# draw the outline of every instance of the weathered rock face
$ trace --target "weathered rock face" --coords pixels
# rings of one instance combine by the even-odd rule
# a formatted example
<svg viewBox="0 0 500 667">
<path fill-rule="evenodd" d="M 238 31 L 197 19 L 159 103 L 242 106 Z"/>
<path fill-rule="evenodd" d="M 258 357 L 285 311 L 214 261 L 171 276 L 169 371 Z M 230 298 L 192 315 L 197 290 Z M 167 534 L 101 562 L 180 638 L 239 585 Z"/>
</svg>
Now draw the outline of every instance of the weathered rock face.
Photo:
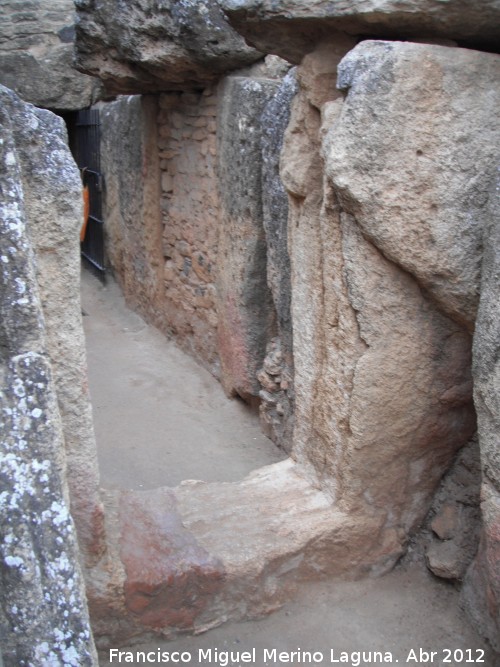
<svg viewBox="0 0 500 667">
<path fill-rule="evenodd" d="M 259 408 L 264 431 L 270 438 L 287 452 L 291 451 L 293 428 L 293 340 L 290 303 L 291 299 L 290 262 L 288 251 L 288 198 L 279 174 L 279 162 L 285 131 L 289 121 L 291 102 L 298 89 L 295 72 L 291 71 L 285 77 L 265 107 L 261 117 L 262 133 L 262 213 L 267 249 L 267 282 L 272 294 L 276 318 L 278 336 L 268 344 L 264 364 L 257 377 L 262 387 L 260 392 L 261 404 Z"/>
<path fill-rule="evenodd" d="M 12 0 L 3 3 L 0 12 L 0 83 L 14 90 L 25 100 L 39 106 L 61 111 L 75 110 L 89 106 L 96 100 L 100 93 L 101 86 L 98 80 L 79 72 L 73 67 L 74 7 L 71 0 L 55 0 L 51 2 L 36 2 L 32 0 Z"/>
<path fill-rule="evenodd" d="M 311 465 L 342 506 L 354 511 L 388 513 L 386 526 L 402 539 L 423 519 L 437 484 L 458 448 L 472 435 L 475 426 L 470 369 L 470 336 L 467 330 L 474 318 L 478 291 L 480 230 L 488 218 L 485 206 L 495 164 L 490 144 L 498 141 L 498 124 L 494 118 L 473 123 L 477 97 L 492 95 L 498 75 L 498 56 L 420 44 L 363 42 L 339 64 L 339 85 L 348 91 L 345 101 L 319 99 L 324 86 L 313 86 L 319 70 L 310 56 L 299 70 L 299 80 L 305 81 L 295 105 L 282 160 L 282 176 L 291 196 L 290 238 L 296 403 L 295 458 Z M 437 117 L 445 110 L 447 136 L 462 137 L 467 149 L 440 136 L 445 128 L 430 121 L 429 104 Z M 409 78 L 416 90 L 429 90 L 420 103 L 408 106 L 405 86 Z M 482 141 L 484 124 L 493 128 L 486 147 Z M 389 160 L 392 166 L 379 181 L 380 171 Z M 451 276 L 447 287 L 440 279 L 440 273 Z M 440 167 L 429 174 L 431 160 Z M 407 248 L 401 229 L 412 242 Z M 385 151 L 384 140 L 391 146 L 390 156 Z M 443 225 L 449 215 L 454 226 Z M 439 259 L 434 253 L 434 245 L 439 246 Z M 453 196 L 461 205 L 453 209 Z M 427 163 L 417 161 L 427 153 Z M 396 189 L 401 198 L 397 209 Z M 474 71 L 474 86 L 468 77 Z M 324 182 L 320 152 L 324 160 Z M 454 184 L 453 195 L 446 190 Z"/>
<path fill-rule="evenodd" d="M 500 282 L 500 226 L 498 222 L 498 213 L 500 206 L 500 181 L 497 177 L 492 184 L 489 198 L 490 222 L 484 233 L 484 254 L 481 287 L 481 297 L 474 340 L 473 362 L 474 396 L 477 411 L 483 475 L 482 482 L 481 503 L 483 527 L 479 554 L 469 573 L 465 594 L 468 607 L 478 626 L 486 629 L 494 647 L 500 652 L 500 433 L 500 369 L 498 361 L 500 342 L 500 305 L 498 297 Z"/>
<path fill-rule="evenodd" d="M 45 269 L 59 258 L 50 256 L 62 239 L 62 229 L 77 238 L 81 207 L 78 173 L 65 145 L 62 122 L 51 114 L 22 103 L 12 92 L 0 86 L 1 213 L 0 364 L 2 410 L 0 471 L 1 567 L 0 622 L 3 664 L 9 667 L 25 664 L 97 665 L 97 661 L 90 632 L 75 530 L 69 507 L 65 448 L 71 436 L 72 420 L 84 404 L 74 400 L 67 382 L 83 382 L 73 354 L 65 358 L 64 336 L 71 336 L 75 320 L 70 316 L 59 337 L 53 327 L 58 326 L 55 293 L 47 289 Z M 63 374 L 58 353 L 72 367 Z M 63 262 L 57 269 L 66 279 L 72 280 Z M 73 252 L 69 260 L 74 275 L 78 265 Z M 59 299 L 75 298 L 75 294 L 59 293 Z M 82 540 L 86 547 L 85 521 L 84 517 Z M 92 503 L 92 485 L 89 479 L 89 498 Z M 81 430 L 72 433 L 77 439 Z"/>
<path fill-rule="evenodd" d="M 256 471 L 240 482 L 207 484 L 190 480 L 173 489 L 161 488 L 145 492 L 110 492 L 106 500 L 108 533 L 112 538 L 107 556 L 98 566 L 89 597 L 97 640 L 102 648 L 119 645 L 155 631 L 168 638 L 182 632 L 200 633 L 229 620 L 255 617 L 276 610 L 295 590 L 298 582 L 332 575 L 347 576 L 366 574 L 375 565 L 387 565 L 387 553 L 395 546 L 383 538 L 381 520 L 376 517 L 347 516 L 334 508 L 328 495 L 308 484 L 297 465 L 288 460 Z"/>
<path fill-rule="evenodd" d="M 222 382 L 226 392 L 247 399 L 258 395 L 260 389 L 257 376 L 265 355 L 266 345 L 274 333 L 275 317 L 271 293 L 267 284 L 266 241 L 262 218 L 262 158 L 261 143 L 262 127 L 260 118 L 266 103 L 276 90 L 277 83 L 271 80 L 229 76 L 224 83 L 218 117 L 218 153 L 221 220 L 219 233 L 218 286 L 218 335 Z"/>
<path fill-rule="evenodd" d="M 245 326 L 254 327 L 248 335 L 250 358 L 256 349 L 258 355 L 249 371 L 252 396 L 258 395 L 259 385 L 255 376 L 261 365 L 270 336 L 275 335 L 273 311 L 277 311 L 283 343 L 283 372 L 275 372 L 273 383 L 279 374 L 290 390 L 291 358 L 291 337 L 289 267 L 286 245 L 286 195 L 277 182 L 279 154 L 272 142 L 282 140 L 290 94 L 278 97 L 267 121 L 260 118 L 265 102 L 279 84 L 267 77 L 280 77 L 284 62 L 274 56 L 245 70 L 243 79 L 248 92 L 245 109 L 238 110 L 238 120 L 247 119 L 246 136 L 239 137 L 239 122 L 217 122 L 217 116 L 224 112 L 229 119 L 239 99 L 227 95 L 227 86 L 221 84 L 194 92 L 173 91 L 156 96 L 129 96 L 100 106 L 101 130 L 101 162 L 105 178 L 105 206 L 107 258 L 130 306 L 176 341 L 217 377 L 221 376 L 218 328 L 232 328 L 232 322 L 224 324 L 224 318 L 232 317 L 224 302 L 228 291 L 245 293 L 240 302 Z M 232 199 L 248 211 L 231 220 L 221 202 Z M 268 273 L 274 293 L 273 300 L 266 284 L 266 243 L 272 250 Z M 237 228 L 247 213 L 254 228 L 245 228 L 250 236 L 241 242 L 242 230 Z M 283 431 L 285 419 L 275 411 L 276 403 L 273 398 L 273 419 Z M 247 269 L 253 262 L 255 285 L 249 286 Z M 232 361 L 227 355 L 223 373 L 233 374 Z M 251 298 L 256 300 L 257 320 L 252 324 Z M 290 412 L 289 400 L 284 393 L 279 402 Z M 223 338 L 222 347 L 226 350 L 232 341 Z M 228 393 L 233 391 L 233 379 L 228 379 Z M 220 224 L 228 224 L 227 229 L 221 234 Z M 267 133 L 264 148 L 259 141 Z M 260 338 L 253 349 L 257 330 Z"/>
<path fill-rule="evenodd" d="M 491 111 L 498 102 L 498 92 L 492 84 L 498 75 L 500 59 L 496 56 L 459 49 L 387 42 L 365 42 L 343 59 L 338 86 L 348 91 L 348 98 L 339 120 L 343 132 L 334 137 L 327 165 L 327 174 L 334 182 L 343 210 L 355 216 L 364 236 L 390 260 L 411 274 L 436 303 L 440 310 L 472 330 L 477 310 L 483 229 L 489 217 L 488 194 L 494 170 L 500 124 Z M 363 176 L 368 169 L 369 179 Z"/>
<path fill-rule="evenodd" d="M 293 63 L 299 63 L 302 57 L 313 50 L 322 39 L 331 38 L 334 31 L 355 36 L 367 36 L 388 39 L 422 38 L 455 40 L 468 47 L 490 50 L 498 49 L 500 17 L 500 5 L 497 0 L 483 0 L 473 3 L 463 0 L 454 0 L 444 3 L 437 0 L 364 0 L 356 2 L 343 2 L 339 0 L 253 0 L 221 0 L 220 4 L 227 15 L 231 24 L 253 45 L 264 52 L 277 54 Z"/>
<path fill-rule="evenodd" d="M 106 233 L 106 251 L 107 259 L 122 289 L 128 304 L 161 329 L 164 320 L 162 272 L 163 260 L 161 249 L 160 186 L 159 161 L 157 149 L 157 102 L 155 97 L 121 97 L 115 102 L 100 105 L 101 166 L 105 179 L 104 214 Z"/>
<path fill-rule="evenodd" d="M 435 495 L 428 515 L 424 524 L 417 534 L 411 539 L 406 558 L 410 562 L 418 561 L 425 564 L 435 575 L 449 580 L 462 581 L 478 549 L 481 524 L 480 507 L 481 471 L 478 437 L 475 436 L 468 444 L 461 449 L 451 467 L 444 477 Z"/>
<path fill-rule="evenodd" d="M 28 219 L 31 223 L 30 233 L 36 254 L 37 278 L 45 323 L 47 352 L 51 361 L 64 434 L 67 477 L 71 501 L 71 512 L 76 524 L 83 556 L 86 564 L 91 564 L 103 548 L 102 535 L 103 515 L 99 496 L 97 456 L 87 380 L 87 371 L 80 302 L 80 263 L 79 230 L 83 216 L 82 209 L 81 180 L 68 148 L 64 123 L 47 114 L 37 122 L 28 120 L 16 129 L 17 151 L 26 166 L 22 173 L 25 185 L 23 203 Z M 47 145 L 52 149 L 48 154 Z"/>
<path fill-rule="evenodd" d="M 80 70 L 98 77 L 102 80 L 107 91 L 114 94 L 151 92 L 202 87 L 216 79 L 223 73 L 254 62 L 262 57 L 260 53 L 246 45 L 243 39 L 230 27 L 216 0 L 169 0 L 159 3 L 152 0 L 142 0 L 132 3 L 115 2 L 97 3 L 93 0 L 75 0 L 78 18 L 76 29 L 76 64 Z"/>
</svg>

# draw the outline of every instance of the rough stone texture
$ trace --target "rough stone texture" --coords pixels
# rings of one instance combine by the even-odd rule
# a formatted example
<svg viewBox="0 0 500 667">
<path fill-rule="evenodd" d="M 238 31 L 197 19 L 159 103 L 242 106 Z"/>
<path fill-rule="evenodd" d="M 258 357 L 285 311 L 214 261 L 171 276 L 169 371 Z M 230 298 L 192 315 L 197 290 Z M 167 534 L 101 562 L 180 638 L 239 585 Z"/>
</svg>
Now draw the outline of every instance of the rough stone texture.
<svg viewBox="0 0 500 667">
<path fill-rule="evenodd" d="M 437 576 L 462 581 L 467 570 L 477 552 L 481 527 L 480 502 L 481 471 L 479 445 L 476 435 L 459 453 L 452 466 L 443 479 L 433 499 L 431 508 L 422 528 L 410 541 L 407 557 L 408 562 L 425 561 L 430 570 Z"/>
<path fill-rule="evenodd" d="M 224 568 L 220 560 L 210 555 L 184 526 L 176 506 L 176 500 L 173 492 L 166 488 L 139 495 L 131 492 L 122 496 L 120 505 L 121 521 L 121 557 L 124 564 L 126 579 L 124 594 L 127 608 L 141 624 L 153 628 L 172 627 L 182 629 L 193 629 L 195 620 L 203 611 L 212 597 L 220 590 L 225 578 Z"/>
<path fill-rule="evenodd" d="M 1 569 L 0 622 L 3 664 L 9 667 L 32 664 L 98 665 L 90 632 L 82 577 L 78 563 L 78 548 L 74 525 L 68 510 L 65 449 L 69 434 L 67 391 L 54 350 L 53 294 L 47 292 L 43 274 L 48 267 L 44 253 L 61 239 L 61 232 L 77 235 L 79 218 L 72 217 L 72 213 L 81 211 L 78 173 L 65 144 L 62 122 L 51 114 L 22 103 L 12 92 L 0 86 L 1 225 L 0 343 L 0 363 L 2 411 L 0 520 L 2 539 L 0 546 Z M 33 199 L 41 200 L 44 212 L 35 209 Z M 43 228 L 45 244 L 41 244 L 37 227 Z M 65 190 L 67 205 L 61 204 L 61 187 Z M 63 222 L 60 206 L 66 207 L 67 218 Z M 73 354 L 66 362 L 70 367 L 75 362 Z M 71 280 L 65 266 L 60 271 Z M 73 411 L 84 406 L 73 403 Z M 65 326 L 66 336 L 73 332 Z"/>
<path fill-rule="evenodd" d="M 469 572 L 465 595 L 468 608 L 477 625 L 485 631 L 496 650 L 500 652 L 500 367 L 498 362 L 500 342 L 500 303 L 498 298 L 500 282 L 500 227 L 499 223 L 500 197 L 500 179 L 498 174 L 491 187 L 489 201 L 490 220 L 484 235 L 484 250 L 481 287 L 481 297 L 474 340 L 473 357 L 474 396 L 477 413 L 483 480 L 481 495 L 481 505 L 483 524 L 480 548 L 477 559 Z M 499 162 L 497 153 L 497 167 Z"/>
<path fill-rule="evenodd" d="M 275 337 L 267 344 L 266 353 L 262 367 L 257 374 L 257 379 L 262 387 L 259 393 L 260 402 L 259 409 L 262 431 L 276 444 L 290 454 L 293 444 L 293 408 L 294 404 L 293 375 L 292 356 L 288 354 L 289 350 L 284 353 L 281 337 Z"/>
<path fill-rule="evenodd" d="M 98 644 L 102 648 L 133 642 L 135 637 L 143 641 L 154 632 L 169 638 L 186 631 L 200 633 L 229 620 L 253 617 L 274 611 L 289 598 L 299 581 L 330 576 L 354 576 L 387 569 L 401 552 L 397 543 L 381 531 L 381 521 L 375 517 L 348 517 L 333 507 L 329 497 L 308 484 L 297 465 L 289 459 L 254 472 L 240 483 L 208 483 L 190 480 L 173 489 L 157 489 L 146 492 L 113 493 L 109 495 L 106 514 L 109 524 L 107 532 L 112 538 L 108 554 L 114 554 L 113 560 L 104 559 L 98 568 L 90 598 Z M 148 556 L 139 560 L 146 547 Z"/>
<path fill-rule="evenodd" d="M 256 376 L 265 356 L 266 345 L 274 333 L 275 317 L 271 293 L 267 284 L 266 239 L 263 225 L 262 202 L 262 156 L 261 145 L 262 129 L 261 116 L 265 105 L 276 90 L 277 83 L 271 80 L 229 76 L 223 83 L 217 120 L 218 126 L 218 170 L 221 212 L 217 284 L 218 292 L 218 345 L 221 364 L 222 383 L 227 393 L 247 399 L 258 395 L 260 387 Z"/>
<path fill-rule="evenodd" d="M 38 1 L 30 0 L 8 0 L 2 2 L 0 10 L 0 83 L 14 90 L 25 100 L 39 106 L 61 111 L 75 110 L 86 107 L 93 103 L 100 94 L 101 86 L 97 79 L 81 73 L 73 67 L 74 13 L 74 6 L 71 0 Z"/>
<path fill-rule="evenodd" d="M 168 92 L 158 96 L 128 97 L 109 104 L 101 104 L 102 166 L 105 177 L 105 206 L 107 259 L 123 290 L 128 304 L 159 329 L 171 336 L 216 377 L 220 377 L 220 368 L 217 331 L 218 309 L 217 276 L 227 270 L 227 259 L 220 259 L 221 194 L 239 180 L 236 163 L 222 167 L 232 174 L 228 183 L 218 181 L 217 117 L 221 88 L 206 87 L 202 92 Z M 286 225 L 278 201 L 272 202 L 268 195 L 268 219 L 276 210 L 281 213 L 281 221 L 276 223 L 270 240 L 277 260 L 273 278 L 287 345 L 285 377 L 291 379 L 291 328 L 289 312 L 289 288 L 286 275 Z M 260 167 L 250 180 L 255 199 L 252 204 L 261 243 L 256 245 L 259 285 L 265 285 L 265 240 L 262 228 Z M 277 57 L 272 57 L 245 69 L 246 79 L 250 81 L 257 77 L 279 77 L 290 68 Z M 268 337 L 264 337 L 258 358 L 251 370 L 255 394 L 259 391 L 255 374 L 262 362 Z M 220 142 L 230 146 L 233 135 L 225 137 L 235 129 L 223 123 L 219 125 Z M 241 258 L 236 247 L 233 256 L 238 268 L 242 262 L 254 262 L 250 245 Z M 253 154 L 259 166 L 262 162 L 259 136 L 252 138 Z M 241 160 L 242 178 L 247 180 L 253 166 Z M 252 113 L 257 126 L 263 102 L 259 98 Z M 231 285 L 231 289 L 246 290 L 245 286 Z M 289 400 L 285 395 L 280 404 L 288 406 Z M 245 276 L 231 275 L 236 280 L 246 280 Z M 269 135 L 277 124 L 267 126 Z M 267 304 L 273 308 L 267 290 Z M 268 136 L 269 151 L 272 137 Z"/>
<path fill-rule="evenodd" d="M 161 95 L 158 119 L 159 133 L 158 143 L 161 169 L 161 198 L 163 265 L 162 287 L 167 325 L 179 344 L 218 377 L 220 373 L 217 346 L 216 276 L 218 269 L 218 231 L 220 215 L 218 187 L 216 173 L 217 150 L 216 129 L 217 89 L 206 88 L 202 94 L 174 93 Z"/>
<path fill-rule="evenodd" d="M 105 179 L 104 202 L 104 213 L 106 237 L 106 258 L 122 289 L 128 305 L 136 310 L 150 322 L 160 328 L 165 326 L 164 302 L 162 285 L 163 259 L 161 248 L 160 177 L 157 147 L 157 103 L 154 97 L 129 96 L 121 98 L 115 102 L 100 105 L 101 135 L 101 166 Z"/>
<path fill-rule="evenodd" d="M 481 635 L 487 637 L 495 650 L 500 653 L 500 615 L 499 611 L 500 571 L 500 507 L 499 494 L 486 482 L 482 486 L 481 497 L 482 533 L 477 556 L 467 573 L 463 593 L 466 608 L 474 624 Z"/>
<path fill-rule="evenodd" d="M 291 195 L 290 244 L 292 271 L 296 408 L 295 446 L 293 456 L 306 465 L 310 462 L 321 482 L 348 512 L 382 513 L 388 530 L 404 543 L 406 536 L 420 524 L 428 509 L 437 485 L 456 452 L 474 433 L 475 419 L 471 398 L 470 337 L 464 328 L 441 312 L 409 272 L 386 257 L 385 249 L 374 246 L 378 226 L 370 237 L 364 233 L 366 199 L 355 197 L 365 187 L 375 194 L 380 168 L 375 154 L 355 172 L 345 157 L 349 141 L 350 160 L 358 161 L 357 150 L 367 152 L 366 144 L 354 143 L 352 126 L 368 106 L 373 110 L 370 123 L 377 125 L 377 112 L 399 104 L 401 81 L 408 77 L 407 67 L 417 78 L 432 67 L 441 71 L 444 96 L 457 78 L 456 87 L 461 91 L 459 62 L 463 52 L 421 45 L 391 44 L 392 61 L 374 60 L 371 67 L 354 68 L 356 53 L 365 64 L 364 49 L 374 52 L 372 43 L 359 45 L 340 66 L 342 86 L 347 72 L 361 71 L 365 78 L 359 88 L 355 76 L 344 103 L 340 99 L 322 104 L 322 130 L 317 108 L 309 101 L 318 99 L 311 91 L 314 81 L 312 64 L 298 77 L 309 77 L 312 86 L 299 94 L 287 135 L 281 175 Z M 378 124 L 388 123 L 394 133 L 393 164 L 419 127 L 426 116 L 425 110 L 410 107 L 403 124 L 399 117 L 381 112 Z M 391 188 L 382 189 L 369 205 L 375 220 L 384 222 L 384 211 L 392 205 Z M 461 128 L 464 100 L 456 110 L 446 97 L 439 107 L 448 109 L 447 131 L 453 134 L 454 122 Z M 397 186 L 405 194 L 404 201 L 412 196 L 413 173 L 408 173 Z M 495 56 L 474 53 L 471 60 L 484 63 L 485 75 Z M 371 127 L 359 126 L 358 133 L 370 146 Z M 319 153 L 321 140 L 327 178 L 323 181 Z M 413 229 L 406 220 L 406 232 L 418 239 L 418 227 Z M 476 137 L 472 132 L 467 135 L 469 153 Z M 468 93 L 473 107 L 478 96 L 477 89 Z M 489 164 L 482 160 L 480 169 L 488 170 Z M 390 75 L 379 75 L 386 65 Z M 446 245 L 440 247 L 445 261 Z M 416 65 L 419 59 L 429 66 Z M 385 53 L 385 43 L 377 47 Z"/>
<path fill-rule="evenodd" d="M 264 52 L 277 54 L 293 63 L 298 63 L 305 54 L 314 50 L 318 42 L 337 31 L 356 36 L 367 36 L 385 39 L 419 38 L 455 40 L 468 47 L 489 50 L 497 50 L 500 36 L 500 3 L 496 0 L 482 0 L 472 3 L 467 0 L 452 0 L 445 2 L 438 0 L 359 0 L 353 3 L 340 0 L 220 0 L 220 4 L 227 15 L 231 24 L 254 46 Z"/>
<path fill-rule="evenodd" d="M 267 282 L 272 294 L 279 336 L 268 344 L 264 364 L 257 377 L 263 388 L 260 392 L 261 404 L 259 409 L 264 432 L 277 444 L 287 452 L 291 451 L 293 428 L 293 341 L 290 305 L 291 301 L 290 262 L 288 251 L 288 198 L 279 174 L 279 163 L 285 129 L 289 123 L 291 102 L 298 89 L 294 70 L 286 75 L 274 94 L 264 108 L 261 119 L 262 127 L 262 198 L 263 222 L 267 247 Z"/>
<path fill-rule="evenodd" d="M 203 94 L 174 92 L 158 96 L 127 96 L 108 104 L 101 104 L 101 163 L 105 178 L 104 215 L 106 222 L 106 250 L 107 260 L 122 289 L 128 305 L 163 332 L 174 337 L 179 344 L 215 375 L 220 375 L 216 345 L 217 331 L 215 276 L 217 261 L 217 241 L 219 213 L 216 174 L 216 118 L 217 92 L 207 88 Z"/>
<path fill-rule="evenodd" d="M 355 216 L 364 236 L 390 260 L 411 274 L 444 312 L 472 330 L 477 309 L 483 229 L 488 219 L 488 194 L 495 171 L 495 160 L 500 129 L 500 121 L 492 111 L 500 102 L 498 89 L 494 84 L 500 73 L 500 58 L 495 55 L 438 46 L 367 41 L 358 46 L 342 62 L 338 85 L 349 93 L 340 121 L 342 135 L 335 137 L 326 173 L 334 182 L 343 209 Z"/>
<path fill-rule="evenodd" d="M 103 82 L 107 91 L 114 94 L 154 92 L 204 87 L 225 73 L 258 60 L 263 55 L 247 46 L 244 40 L 230 27 L 216 0 L 165 0 L 161 2 L 150 0 L 123 3 L 119 0 L 99 4 L 93 0 L 75 0 L 78 18 L 76 28 L 76 64 L 80 70 L 99 77 Z"/>
<path fill-rule="evenodd" d="M 45 115 L 38 121 L 27 122 L 16 129 L 17 150 L 23 163 L 24 205 L 29 220 L 33 221 L 30 232 L 37 256 L 37 276 L 47 334 L 46 343 L 53 370 L 64 433 L 66 463 L 72 515 L 76 525 L 82 553 L 86 564 L 91 564 L 103 548 L 103 518 L 98 486 L 97 456 L 88 388 L 84 338 L 81 318 L 80 295 L 80 263 L 79 232 L 83 215 L 80 177 L 69 152 L 64 124 L 53 116 Z M 52 151 L 47 154 L 48 144 Z"/>
</svg>

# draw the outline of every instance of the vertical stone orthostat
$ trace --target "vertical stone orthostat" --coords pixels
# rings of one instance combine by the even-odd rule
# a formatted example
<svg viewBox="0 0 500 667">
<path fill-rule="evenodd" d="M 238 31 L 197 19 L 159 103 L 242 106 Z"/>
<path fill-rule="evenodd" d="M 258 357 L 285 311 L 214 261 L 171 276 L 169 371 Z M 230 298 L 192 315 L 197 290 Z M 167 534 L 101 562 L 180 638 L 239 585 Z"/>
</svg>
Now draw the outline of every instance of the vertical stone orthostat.
<svg viewBox="0 0 500 667">
<path fill-rule="evenodd" d="M 221 216 L 218 257 L 218 334 L 222 384 L 228 394 L 238 395 L 245 399 L 258 395 L 260 387 L 257 378 L 257 371 L 261 368 L 267 343 L 275 332 L 275 317 L 271 292 L 267 283 L 267 253 L 262 208 L 262 185 L 261 116 L 265 105 L 277 88 L 277 81 L 239 77 L 227 77 L 221 94 L 218 118 L 218 164 Z"/>
<path fill-rule="evenodd" d="M 51 314 L 45 315 L 44 306 L 50 307 L 50 300 L 39 280 L 41 246 L 47 252 L 58 233 L 77 233 L 77 218 L 71 218 L 71 209 L 80 210 L 79 178 L 66 146 L 61 121 L 51 114 L 22 103 L 10 90 L 0 87 L 1 230 L 0 239 L 0 374 L 1 378 L 0 533 L 0 625 L 3 661 L 6 667 L 34 664 L 67 664 L 76 667 L 97 665 L 97 660 L 90 630 L 75 527 L 69 511 L 70 503 L 66 480 L 67 469 L 66 434 L 70 423 L 62 415 L 69 405 L 64 396 L 64 384 L 53 369 L 54 331 L 50 331 Z M 46 227 L 43 244 L 33 244 L 33 226 L 43 226 L 43 220 L 33 215 L 32 203 L 37 185 L 44 188 L 38 195 L 39 205 L 51 206 L 44 216 L 51 217 L 57 229 Z M 57 228 L 57 182 L 61 188 L 69 187 L 65 208 L 69 227 Z M 73 274 L 78 272 L 78 262 L 71 256 Z M 93 479 L 86 480 L 91 491 Z M 43 170 L 45 178 L 37 179 Z"/>
</svg>

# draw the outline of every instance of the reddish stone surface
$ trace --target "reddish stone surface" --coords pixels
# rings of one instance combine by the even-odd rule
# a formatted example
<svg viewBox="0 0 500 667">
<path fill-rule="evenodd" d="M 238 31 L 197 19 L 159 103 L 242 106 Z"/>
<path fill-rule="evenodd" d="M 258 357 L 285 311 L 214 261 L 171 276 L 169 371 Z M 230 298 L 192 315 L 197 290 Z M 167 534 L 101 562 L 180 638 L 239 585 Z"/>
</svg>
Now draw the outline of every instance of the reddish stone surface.
<svg viewBox="0 0 500 667">
<path fill-rule="evenodd" d="M 222 383 L 227 395 L 238 395 L 245 400 L 249 400 L 251 396 L 258 394 L 257 378 L 252 376 L 251 370 L 252 366 L 249 347 L 246 333 L 248 329 L 242 319 L 242 315 L 237 305 L 237 298 L 235 294 L 229 294 L 223 303 L 219 305 L 220 316 L 218 325 L 218 347 L 222 368 Z"/>
<path fill-rule="evenodd" d="M 120 504 L 121 556 L 126 575 L 124 590 L 126 606 L 139 623 L 154 628 L 167 628 L 190 629 L 212 597 L 223 585 L 225 573 L 222 563 L 207 552 L 183 526 L 177 510 L 174 495 L 167 489 L 159 489 L 152 491 L 123 493 Z"/>
<path fill-rule="evenodd" d="M 488 583 L 486 596 L 487 610 L 491 618 L 495 624 L 498 632 L 497 637 L 498 637 L 496 649 L 500 650 L 500 507 L 497 507 L 497 513 L 495 517 L 490 517 L 486 520 L 484 528 L 484 537 L 480 557 L 482 556 L 483 563 L 489 579 Z"/>
<path fill-rule="evenodd" d="M 481 506 L 483 522 L 483 529 L 478 554 L 468 572 L 464 592 L 467 609 L 477 628 L 483 635 L 487 636 L 495 650 L 500 652 L 500 503 L 495 493 L 487 483 L 483 485 Z"/>
</svg>

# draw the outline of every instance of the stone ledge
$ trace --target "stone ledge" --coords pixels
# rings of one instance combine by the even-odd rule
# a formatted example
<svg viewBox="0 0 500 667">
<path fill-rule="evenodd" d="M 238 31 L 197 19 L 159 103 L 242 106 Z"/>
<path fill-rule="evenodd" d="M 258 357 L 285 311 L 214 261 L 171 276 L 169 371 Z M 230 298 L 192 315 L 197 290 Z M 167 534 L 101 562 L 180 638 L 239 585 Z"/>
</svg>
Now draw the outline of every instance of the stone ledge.
<svg viewBox="0 0 500 667">
<path fill-rule="evenodd" d="M 391 568 L 402 553 L 402 546 L 395 533 L 384 531 L 380 517 L 348 516 L 333 507 L 330 498 L 310 484 L 297 464 L 288 459 L 256 471 L 238 483 L 209 483 L 189 479 L 174 489 L 161 488 L 148 491 L 108 492 L 108 555 L 90 575 L 89 595 L 97 640 L 101 648 L 140 641 L 155 633 L 170 638 L 182 632 L 200 633 L 228 621 L 260 616 L 275 610 L 290 598 L 299 582 L 335 576 L 353 577 L 384 572 Z"/>
<path fill-rule="evenodd" d="M 294 63 L 299 63 L 304 55 L 314 50 L 319 41 L 338 32 L 355 36 L 388 39 L 407 39 L 424 38 L 436 40 L 455 40 L 462 45 L 482 50 L 498 50 L 500 6 L 495 0 L 487 0 L 471 3 L 466 0 L 456 0 L 444 3 L 437 0 L 381 0 L 366 0 L 362 2 L 345 2 L 322 0 L 221 0 L 220 5 L 228 17 L 230 23 L 248 42 L 263 52 L 276 54 Z"/>
</svg>

